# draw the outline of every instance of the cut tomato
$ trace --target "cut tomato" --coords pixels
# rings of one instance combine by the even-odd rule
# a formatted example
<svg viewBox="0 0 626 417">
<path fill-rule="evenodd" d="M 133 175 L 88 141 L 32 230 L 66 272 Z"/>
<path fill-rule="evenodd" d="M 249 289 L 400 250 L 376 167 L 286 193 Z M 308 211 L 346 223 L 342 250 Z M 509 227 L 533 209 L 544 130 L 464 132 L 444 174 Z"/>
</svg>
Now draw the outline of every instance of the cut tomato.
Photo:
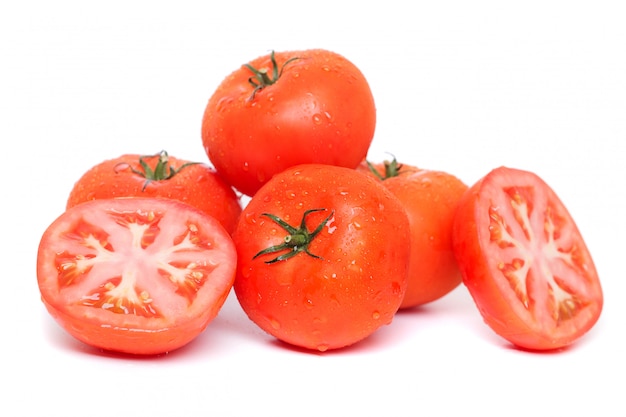
<svg viewBox="0 0 626 417">
<path fill-rule="evenodd" d="M 519 347 L 534 350 L 556 349 L 572 343 L 588 331 L 597 321 L 602 310 L 603 296 L 598 275 L 589 251 L 572 217 L 554 191 L 534 173 L 504 167 L 500 167 L 489 173 L 466 192 L 456 213 L 453 231 L 453 247 L 463 276 L 463 280 L 487 324 L 498 334 Z"/>
<path fill-rule="evenodd" d="M 102 349 L 135 354 L 158 354 L 176 349 L 188 343 L 203 331 L 222 306 L 233 284 L 236 266 L 236 252 L 229 234 L 217 220 L 190 206 L 173 200 L 146 198 L 121 198 L 90 201 L 71 208 L 54 221 L 44 233 L 39 246 L 37 272 L 42 299 L 49 312 L 64 329 L 81 341 Z"/>
</svg>

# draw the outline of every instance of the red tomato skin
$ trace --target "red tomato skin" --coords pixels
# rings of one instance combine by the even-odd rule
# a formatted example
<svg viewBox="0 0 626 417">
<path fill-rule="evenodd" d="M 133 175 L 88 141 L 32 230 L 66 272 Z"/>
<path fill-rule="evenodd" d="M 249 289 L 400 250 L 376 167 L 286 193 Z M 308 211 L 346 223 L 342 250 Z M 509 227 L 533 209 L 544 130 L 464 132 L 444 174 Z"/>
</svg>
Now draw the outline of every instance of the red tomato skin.
<svg viewBox="0 0 626 417">
<path fill-rule="evenodd" d="M 355 168 L 366 155 L 374 135 L 376 116 L 374 98 L 368 83 L 361 71 L 345 57 L 327 50 L 316 49 L 300 51 L 275 52 L 276 63 L 281 66 L 291 58 L 299 57 L 284 66 L 282 75 L 276 83 L 257 91 L 251 100 L 253 89 L 249 82 L 252 72 L 244 65 L 225 78 L 209 99 L 202 119 L 202 140 L 206 153 L 217 170 L 231 185 L 244 194 L 251 196 L 275 174 L 291 166 L 308 163 L 320 163 Z M 269 54 L 251 61 L 250 65 L 257 69 L 272 67 Z"/>
<path fill-rule="evenodd" d="M 456 211 L 453 228 L 453 247 L 464 282 L 486 324 L 496 333 L 519 348 L 536 351 L 553 350 L 568 346 L 588 332 L 599 319 L 603 304 L 603 295 L 597 272 L 589 251 L 573 219 L 562 202 L 550 187 L 534 173 L 506 167 L 498 167 L 474 184 L 463 196 Z M 537 210 L 545 208 L 540 201 L 545 199 L 555 214 L 558 231 L 564 238 L 564 242 L 577 249 L 572 257 L 576 265 L 573 274 L 578 274 L 577 289 L 584 305 L 577 307 L 573 318 L 566 318 L 559 323 L 545 312 L 534 312 L 524 306 L 516 296 L 515 291 L 494 265 L 499 259 L 490 236 L 490 203 L 503 187 L 529 187 L 533 187 L 537 200 L 531 203 Z M 563 252 L 567 253 L 568 247 L 562 247 Z"/>
<path fill-rule="evenodd" d="M 125 154 L 118 157 L 102 161 L 85 172 L 74 185 L 68 197 L 66 208 L 70 208 L 83 202 L 101 199 L 124 197 L 157 197 L 177 200 L 195 207 L 215 218 L 231 233 L 235 226 L 242 209 L 239 199 L 232 187 L 210 166 L 198 163 L 179 169 L 185 164 L 190 163 L 190 161 L 172 156 L 168 156 L 168 165 L 176 170 L 181 169 L 178 173 L 168 179 L 146 182 L 146 178 L 132 172 L 131 168 L 141 172 L 140 159 L 143 155 L 133 154 Z M 145 160 L 153 168 L 159 155 L 155 155 Z"/>
<path fill-rule="evenodd" d="M 382 182 L 402 203 L 406 210 L 409 219 L 411 235 L 411 249 L 408 288 L 400 308 L 405 309 L 419 306 L 438 300 L 449 293 L 461 284 L 462 278 L 452 249 L 452 226 L 457 204 L 468 187 L 461 180 L 446 172 L 422 169 L 406 164 L 402 164 L 398 175 L 385 178 Z M 385 177 L 385 164 L 374 164 L 373 166 L 381 176 Z M 363 162 L 357 170 L 371 175 L 371 169 Z"/>
<path fill-rule="evenodd" d="M 230 236 L 217 220 L 191 206 L 174 200 L 155 198 L 129 197 L 131 198 L 101 199 L 85 202 L 69 209 L 52 222 L 43 234 L 39 245 L 37 263 L 37 278 L 43 304 L 55 321 L 73 337 L 93 347 L 107 351 L 137 355 L 157 355 L 173 351 L 186 345 L 202 333 L 218 313 L 226 299 L 234 281 L 236 264 L 236 250 Z M 209 276 L 207 283 L 197 289 L 194 301 L 185 307 L 168 308 L 168 300 L 155 300 L 159 309 L 170 311 L 169 315 L 156 319 L 149 319 L 132 314 L 117 314 L 103 309 L 83 305 L 72 294 L 73 289 L 63 284 L 60 277 L 65 270 L 58 264 L 58 258 L 66 251 L 81 253 L 87 257 L 95 252 L 76 243 L 80 233 L 75 229 L 87 212 L 91 215 L 109 212 L 146 212 L 150 210 L 161 213 L 169 212 L 166 230 L 173 230 L 177 221 L 181 223 L 186 220 L 198 226 L 200 240 L 215 251 L 210 255 L 217 265 L 209 267 L 214 273 Z M 98 276 L 114 276 L 117 272 L 116 264 L 105 264 L 99 266 Z M 76 284 L 90 290 L 98 288 L 89 285 L 89 271 L 76 277 Z M 117 243 L 113 252 L 124 251 L 115 231 L 109 230 L 110 234 L 106 238 Z M 146 266 L 141 271 L 143 275 L 150 275 L 148 268 L 151 261 L 142 258 L 139 262 Z M 159 291 L 174 294 L 166 279 Z M 198 259 L 204 259 L 204 255 L 198 255 Z"/>
<path fill-rule="evenodd" d="M 323 351 L 349 346 L 367 337 L 383 325 L 391 322 L 406 292 L 409 248 L 408 219 L 400 203 L 392 194 L 376 181 L 348 168 L 307 164 L 290 168 L 276 176 L 260 189 L 245 208 L 233 236 L 238 252 L 238 269 L 234 290 L 243 309 L 251 320 L 267 333 L 287 343 L 308 349 Z M 254 255 L 265 248 L 282 243 L 285 232 L 261 213 L 271 213 L 294 225 L 299 225 L 304 210 L 324 207 L 327 211 L 310 214 L 307 218 L 308 229 L 312 230 L 334 210 L 334 216 L 310 245 L 310 252 L 323 259 L 316 259 L 302 252 L 290 259 L 272 264 L 265 264 L 275 255 L 266 255 L 253 259 Z"/>
</svg>

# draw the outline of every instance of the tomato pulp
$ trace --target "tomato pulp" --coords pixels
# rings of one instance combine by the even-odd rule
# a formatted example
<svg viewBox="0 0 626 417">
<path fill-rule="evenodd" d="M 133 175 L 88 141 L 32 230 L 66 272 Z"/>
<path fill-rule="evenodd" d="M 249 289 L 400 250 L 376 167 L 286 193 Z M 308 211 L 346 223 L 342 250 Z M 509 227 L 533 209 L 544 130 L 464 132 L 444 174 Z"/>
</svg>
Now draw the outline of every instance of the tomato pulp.
<svg viewBox="0 0 626 417">
<path fill-rule="evenodd" d="M 498 334 L 519 347 L 534 350 L 556 349 L 572 343 L 588 331 L 597 321 L 602 310 L 603 296 L 598 275 L 590 253 L 576 224 L 564 205 L 552 189 L 534 173 L 500 166 L 492 171 L 471 187 L 462 198 L 456 214 L 453 229 L 453 247 L 466 285 L 486 323 Z"/>
<path fill-rule="evenodd" d="M 159 354 L 179 348 L 198 336 L 217 314 L 232 287 L 236 265 L 236 251 L 230 236 L 217 220 L 190 206 L 173 200 L 145 198 L 96 199 L 70 208 L 54 221 L 43 234 L 39 247 L 37 265 L 38 282 L 43 302 L 49 312 L 66 331 L 78 339 L 97 348 L 134 354 Z"/>
</svg>

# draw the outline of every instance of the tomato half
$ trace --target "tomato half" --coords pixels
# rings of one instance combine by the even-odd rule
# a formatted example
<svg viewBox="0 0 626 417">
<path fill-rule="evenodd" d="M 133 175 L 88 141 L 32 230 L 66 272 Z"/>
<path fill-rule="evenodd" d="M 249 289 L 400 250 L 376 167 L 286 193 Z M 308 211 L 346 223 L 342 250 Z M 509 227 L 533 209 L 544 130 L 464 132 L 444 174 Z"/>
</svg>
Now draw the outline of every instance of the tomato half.
<svg viewBox="0 0 626 417">
<path fill-rule="evenodd" d="M 126 154 L 100 162 L 84 173 L 74 185 L 68 197 L 67 208 L 90 200 L 123 197 L 158 197 L 178 200 L 193 206 L 217 219 L 231 233 L 241 212 L 241 205 L 238 197 L 230 185 L 218 175 L 214 168 L 207 165 L 174 157 L 163 151 L 153 155 Z"/>
<path fill-rule="evenodd" d="M 202 138 L 204 147 L 210 160 L 220 174 L 239 191 L 250 196 L 275 174 L 294 165 L 308 163 L 320 163 L 355 168 L 366 155 L 374 135 L 376 112 L 373 96 L 368 83 L 361 71 L 345 57 L 327 50 L 317 49 L 300 51 L 276 52 L 260 57 L 241 67 L 225 78 L 209 99 L 202 121 Z"/>
<path fill-rule="evenodd" d="M 97 199 L 78 205 L 68 210 L 55 220 L 43 234 L 38 251 L 37 274 L 42 300 L 48 311 L 64 329 L 79 340 L 101 349 L 136 354 L 158 354 L 174 350 L 186 344 L 200 334 L 217 314 L 232 287 L 236 265 L 236 251 L 230 236 L 217 220 L 190 206 L 173 200 L 145 198 Z"/>
<path fill-rule="evenodd" d="M 456 214 L 453 230 L 453 247 L 466 285 L 486 323 L 498 334 L 519 347 L 534 350 L 556 349 L 572 343 L 588 331 L 597 321 L 602 310 L 603 296 L 598 275 L 589 251 L 573 219 L 562 202 L 551 188 L 534 173 L 500 166 L 492 171 L 470 188 L 462 198 Z"/>
<path fill-rule="evenodd" d="M 344 347 L 364 339 L 384 324 L 390 323 L 406 292 L 409 249 L 408 219 L 400 202 L 379 182 L 352 169 L 314 164 L 291 167 L 275 176 L 256 193 L 245 208 L 233 236 L 238 251 L 238 270 L 234 286 L 238 300 L 250 319 L 268 333 L 283 341 L 297 346 L 320 351 Z"/>
<path fill-rule="evenodd" d="M 402 203 L 406 210 L 409 219 L 411 235 L 411 250 L 408 287 L 400 309 L 409 308 L 425 304 L 440 299 L 461 284 L 461 275 L 452 249 L 452 226 L 456 207 L 461 197 L 468 187 L 461 180 L 446 172 L 422 169 L 406 164 L 401 164 L 395 160 L 375 164 L 363 163 L 358 167 L 358 171 L 374 174 Z"/>
</svg>

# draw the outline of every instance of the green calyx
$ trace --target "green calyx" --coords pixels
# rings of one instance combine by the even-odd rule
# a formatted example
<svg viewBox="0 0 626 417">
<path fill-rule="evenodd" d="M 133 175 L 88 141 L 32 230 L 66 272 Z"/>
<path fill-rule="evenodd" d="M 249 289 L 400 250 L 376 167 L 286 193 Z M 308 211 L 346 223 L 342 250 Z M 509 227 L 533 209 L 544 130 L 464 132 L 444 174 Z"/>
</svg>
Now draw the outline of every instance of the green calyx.
<svg viewBox="0 0 626 417">
<path fill-rule="evenodd" d="M 389 178 L 395 177 L 400 175 L 403 165 L 398 163 L 394 156 L 392 161 L 384 161 L 385 172 L 382 176 L 375 167 L 368 160 L 366 162 L 371 172 L 378 178 L 383 181 Z"/>
<path fill-rule="evenodd" d="M 275 59 L 275 53 L 273 50 L 270 55 L 272 65 L 271 72 L 271 76 L 269 73 L 270 70 L 266 68 L 257 69 L 248 64 L 244 65 L 254 74 L 247 80 L 254 88 L 252 93 L 249 99 L 252 100 L 258 91 L 277 82 L 281 76 L 285 66 L 300 58 L 298 57 L 294 57 L 288 60 L 280 67 L 278 65 Z"/>
<path fill-rule="evenodd" d="M 134 173 L 146 179 L 141 191 L 146 189 L 150 182 L 155 181 L 169 180 L 185 168 L 191 165 L 199 164 L 196 162 L 188 162 L 182 165 L 177 169 L 170 165 L 168 165 L 169 157 L 167 151 L 161 151 L 160 153 L 153 155 L 144 155 L 139 158 L 139 163 L 141 167 L 141 171 L 130 167 L 130 170 Z M 152 159 L 157 157 L 157 162 L 155 167 L 151 168 L 146 159 Z"/>
<path fill-rule="evenodd" d="M 308 210 L 304 212 L 299 228 L 293 227 L 275 215 L 267 213 L 261 215 L 268 217 L 284 229 L 288 234 L 284 239 L 282 244 L 269 247 L 257 253 L 253 258 L 254 259 L 260 256 L 280 252 L 284 253 L 272 259 L 264 262 L 270 264 L 289 259 L 302 252 L 314 258 L 321 259 L 322 258 L 310 252 L 309 247 L 310 244 L 332 217 L 335 214 L 333 210 L 313 231 L 309 231 L 306 225 L 306 218 L 310 213 L 322 211 L 327 211 L 324 208 Z"/>
</svg>

